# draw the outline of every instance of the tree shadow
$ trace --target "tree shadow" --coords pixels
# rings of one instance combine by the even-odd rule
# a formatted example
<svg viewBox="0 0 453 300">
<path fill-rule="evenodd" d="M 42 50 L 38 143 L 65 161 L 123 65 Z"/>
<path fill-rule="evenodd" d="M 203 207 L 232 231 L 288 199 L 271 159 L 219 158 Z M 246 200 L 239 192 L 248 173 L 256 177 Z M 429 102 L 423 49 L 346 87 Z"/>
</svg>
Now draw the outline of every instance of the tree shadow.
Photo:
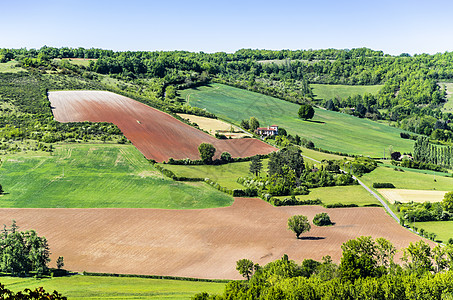
<svg viewBox="0 0 453 300">
<path fill-rule="evenodd" d="M 326 124 L 326 122 L 314 120 L 305 120 L 303 121 L 314 123 L 322 124 Z"/>
<path fill-rule="evenodd" d="M 307 236 L 302 236 L 304 237 L 299 237 L 300 240 L 321 240 L 325 239 L 325 237 L 321 237 Z"/>
</svg>

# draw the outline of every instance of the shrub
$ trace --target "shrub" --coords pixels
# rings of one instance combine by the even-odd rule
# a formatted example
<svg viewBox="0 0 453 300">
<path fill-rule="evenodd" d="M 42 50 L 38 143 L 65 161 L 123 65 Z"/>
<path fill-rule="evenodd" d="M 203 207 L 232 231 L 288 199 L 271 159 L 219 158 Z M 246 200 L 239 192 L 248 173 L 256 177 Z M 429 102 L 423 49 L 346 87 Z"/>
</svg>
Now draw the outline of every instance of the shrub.
<svg viewBox="0 0 453 300">
<path fill-rule="evenodd" d="M 317 213 L 313 219 L 313 223 L 318 226 L 325 226 L 332 225 L 332 223 L 328 214 L 326 213 L 319 213 L 318 215 Z"/>
<path fill-rule="evenodd" d="M 373 188 L 395 188 L 395 186 L 391 183 L 373 183 Z"/>
</svg>

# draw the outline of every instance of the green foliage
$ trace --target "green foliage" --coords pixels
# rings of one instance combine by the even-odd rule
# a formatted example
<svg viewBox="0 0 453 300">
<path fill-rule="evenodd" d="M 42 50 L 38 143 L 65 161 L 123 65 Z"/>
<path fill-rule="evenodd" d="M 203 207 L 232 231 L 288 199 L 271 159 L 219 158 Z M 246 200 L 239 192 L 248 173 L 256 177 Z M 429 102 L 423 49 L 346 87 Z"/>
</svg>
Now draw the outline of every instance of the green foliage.
<svg viewBox="0 0 453 300">
<path fill-rule="evenodd" d="M 307 232 L 310 230 L 311 226 L 308 221 L 307 217 L 302 215 L 294 215 L 288 219 L 288 229 L 292 231 L 296 234 L 297 239 L 299 239 L 299 237 L 302 233 Z"/>
<path fill-rule="evenodd" d="M 328 214 L 326 213 L 319 213 L 315 215 L 313 219 L 313 224 L 317 225 L 318 226 L 325 226 L 332 225 L 332 223 Z"/>
<path fill-rule="evenodd" d="M 33 272 L 40 276 L 47 273 L 50 254 L 48 243 L 45 237 L 39 237 L 34 230 L 31 230 L 23 232 L 19 231 L 14 220 L 11 226 L 8 230 L 5 225 L 3 230 L 0 235 L 0 271 L 11 274 L 13 276 L 21 276 L 28 275 Z"/>
<path fill-rule="evenodd" d="M 442 202 L 442 207 L 445 209 L 443 210 L 450 212 L 448 213 L 453 213 L 453 192 L 449 192 L 445 194 L 443 199 Z"/>
<path fill-rule="evenodd" d="M 301 105 L 298 111 L 298 113 L 299 117 L 305 120 L 310 119 L 312 119 L 314 116 L 315 111 L 314 110 L 312 106 L 308 104 L 304 104 L 302 105 Z"/>
<path fill-rule="evenodd" d="M 201 160 L 205 163 L 211 163 L 212 161 L 212 159 L 216 151 L 215 147 L 211 144 L 207 143 L 203 143 L 199 145 L 198 150 L 199 151 Z"/>
<path fill-rule="evenodd" d="M 247 259 L 241 259 L 236 262 L 236 269 L 242 276 L 248 280 L 249 280 L 251 276 L 253 273 L 254 268 L 254 264 L 251 260 Z"/>
<path fill-rule="evenodd" d="M 250 131 L 254 132 L 260 125 L 259 121 L 254 117 L 251 117 L 249 121 L 249 125 Z"/>
<path fill-rule="evenodd" d="M 257 156 L 254 156 L 250 162 L 249 171 L 256 176 L 258 176 L 261 171 L 263 166 L 262 163 L 261 159 Z"/>
<path fill-rule="evenodd" d="M 228 152 L 223 152 L 220 157 L 221 160 L 225 162 L 230 162 L 232 161 L 232 157 L 230 153 Z"/>
<path fill-rule="evenodd" d="M 436 221 L 448 221 L 451 217 L 450 213 L 442 206 L 442 204 L 437 202 L 433 203 L 427 202 L 421 203 L 415 202 L 401 203 L 397 202 L 399 203 L 395 203 L 397 210 L 405 221 L 409 222 L 413 222 L 415 219 L 417 222 Z"/>
</svg>

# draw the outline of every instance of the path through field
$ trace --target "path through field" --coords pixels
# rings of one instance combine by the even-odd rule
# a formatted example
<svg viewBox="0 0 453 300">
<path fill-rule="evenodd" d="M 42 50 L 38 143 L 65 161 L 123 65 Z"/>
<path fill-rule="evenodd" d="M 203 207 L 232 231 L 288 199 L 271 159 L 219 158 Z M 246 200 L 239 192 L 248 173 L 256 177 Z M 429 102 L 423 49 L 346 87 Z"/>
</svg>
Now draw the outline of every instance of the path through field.
<svg viewBox="0 0 453 300">
<path fill-rule="evenodd" d="M 56 91 L 49 93 L 49 98 L 55 119 L 60 122 L 80 122 L 84 121 L 99 122 L 108 122 L 116 124 L 127 138 L 149 159 L 153 159 L 160 162 L 168 160 L 169 158 L 180 159 L 188 158 L 193 160 L 199 159 L 198 146 L 202 143 L 212 143 L 217 150 L 215 157 L 219 157 L 222 152 L 228 152 L 234 157 L 249 157 L 258 154 L 267 154 L 277 149 L 257 139 L 244 139 L 220 140 L 182 122 L 165 113 L 123 96 L 104 91 Z"/>
<path fill-rule="evenodd" d="M 235 279 L 240 277 L 235 269 L 235 262 L 242 258 L 248 258 L 262 266 L 287 254 L 290 258 L 300 263 L 305 258 L 321 259 L 325 255 L 330 255 L 338 263 L 341 256 L 340 244 L 359 236 L 384 237 L 394 243 L 397 248 L 405 247 L 410 243 L 421 239 L 393 221 L 382 208 L 350 208 L 328 209 L 318 206 L 274 207 L 260 199 L 237 198 L 231 207 L 197 210 L 120 209 L 0 209 L 0 224 L 10 224 L 14 218 L 22 230 L 33 229 L 48 239 L 52 254 L 53 262 L 59 256 L 63 256 L 68 269 L 78 271 L 165 275 L 190 277 Z M 293 214 L 304 214 L 311 221 L 315 214 L 327 211 L 335 225 L 327 227 L 313 226 L 310 232 L 303 235 L 304 239 L 297 240 L 294 234 L 287 229 L 287 219 Z"/>
</svg>

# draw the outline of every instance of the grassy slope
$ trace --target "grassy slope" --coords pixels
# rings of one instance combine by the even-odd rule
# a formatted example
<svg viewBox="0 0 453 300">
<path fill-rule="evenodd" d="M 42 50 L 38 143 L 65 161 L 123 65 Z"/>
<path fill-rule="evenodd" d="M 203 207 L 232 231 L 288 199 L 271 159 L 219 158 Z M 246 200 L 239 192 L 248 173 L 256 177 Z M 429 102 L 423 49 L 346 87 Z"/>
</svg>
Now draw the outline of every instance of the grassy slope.
<svg viewBox="0 0 453 300">
<path fill-rule="evenodd" d="M 18 67 L 16 67 L 17 63 L 16 61 L 11 61 L 4 63 L 0 63 L 0 73 L 17 73 L 21 71 L 26 71 L 25 69 Z"/>
<path fill-rule="evenodd" d="M 311 189 L 309 195 L 296 196 L 296 198 L 302 200 L 312 200 L 319 199 L 325 204 L 332 204 L 336 203 L 349 204 L 356 204 L 362 206 L 372 204 L 380 204 L 378 200 L 375 198 L 362 187 L 359 184 L 354 186 L 343 186 L 327 187 Z M 282 199 L 290 197 L 288 196 L 284 196 L 282 197 L 276 197 Z"/>
<path fill-rule="evenodd" d="M 436 233 L 437 235 L 436 240 L 440 240 L 445 243 L 447 243 L 450 238 L 453 238 L 453 221 L 435 221 L 431 222 L 415 222 L 414 226 L 420 229 L 422 228 L 426 231 L 430 233 Z"/>
<path fill-rule="evenodd" d="M 360 179 L 366 184 L 371 187 L 374 182 L 389 182 L 394 184 L 396 188 L 401 189 L 428 190 L 450 190 L 453 186 L 453 177 L 437 176 L 430 174 L 424 174 L 407 170 L 404 172 L 394 171 L 394 169 L 389 167 L 379 167 L 370 173 L 363 175 Z"/>
<path fill-rule="evenodd" d="M 313 141 L 316 146 L 330 150 L 356 154 L 369 155 L 375 157 L 382 157 L 383 150 L 392 145 L 395 151 L 410 152 L 413 148 L 413 141 L 401 139 L 399 136 L 400 130 L 370 121 L 339 113 L 317 109 L 314 118 L 314 122 L 301 120 L 297 115 L 299 107 L 298 105 L 271 97 L 220 84 L 214 84 L 208 86 L 185 90 L 180 93 L 191 105 L 206 109 L 224 119 L 237 124 L 243 119 L 247 119 L 255 115 L 263 126 L 275 124 L 285 128 L 291 134 L 297 134 Z"/>
<path fill-rule="evenodd" d="M 311 86 L 316 99 L 333 99 L 338 96 L 343 99 L 349 96 L 358 94 L 362 95 L 366 93 L 377 94 L 382 87 L 382 85 L 359 86 L 341 85 L 312 84 L 309 85 Z"/>
<path fill-rule="evenodd" d="M 195 282 L 187 281 L 169 280 L 138 278 L 127 278 L 87 276 L 77 275 L 77 276 L 54 278 L 36 280 L 32 278 L 1 277 L 0 282 L 10 289 L 16 292 L 29 288 L 33 289 L 42 286 L 46 291 L 50 292 L 56 290 L 71 299 L 188 299 L 195 294 L 206 291 L 211 294 L 222 294 L 225 284 L 223 283 Z"/>
<path fill-rule="evenodd" d="M 209 178 L 214 181 L 218 183 L 222 186 L 231 189 L 242 189 L 245 187 L 237 182 L 237 178 L 251 175 L 249 171 L 250 162 L 238 162 L 224 165 L 213 166 L 211 165 L 163 165 L 163 167 L 172 171 L 178 176 L 201 178 Z M 267 171 L 267 158 L 261 162 L 263 162 L 263 171 Z"/>
<path fill-rule="evenodd" d="M 447 97 L 447 101 L 444 105 L 443 110 L 446 112 L 453 112 L 453 83 L 440 83 L 440 87 L 441 86 L 445 85 L 447 89 L 448 94 Z"/>
<path fill-rule="evenodd" d="M 132 145 L 90 144 L 86 145 L 65 145 L 57 146 L 54 153 L 41 155 L 20 153 L 2 158 L 3 164 L 0 170 L 0 181 L 4 189 L 8 194 L 1 196 L 0 207 L 71 207 L 75 208 L 106 207 L 153 208 L 185 209 L 217 207 L 230 205 L 234 201 L 231 197 L 216 190 L 203 183 L 187 184 L 173 181 L 165 178 L 151 165 L 143 157 L 141 153 Z"/>
</svg>

